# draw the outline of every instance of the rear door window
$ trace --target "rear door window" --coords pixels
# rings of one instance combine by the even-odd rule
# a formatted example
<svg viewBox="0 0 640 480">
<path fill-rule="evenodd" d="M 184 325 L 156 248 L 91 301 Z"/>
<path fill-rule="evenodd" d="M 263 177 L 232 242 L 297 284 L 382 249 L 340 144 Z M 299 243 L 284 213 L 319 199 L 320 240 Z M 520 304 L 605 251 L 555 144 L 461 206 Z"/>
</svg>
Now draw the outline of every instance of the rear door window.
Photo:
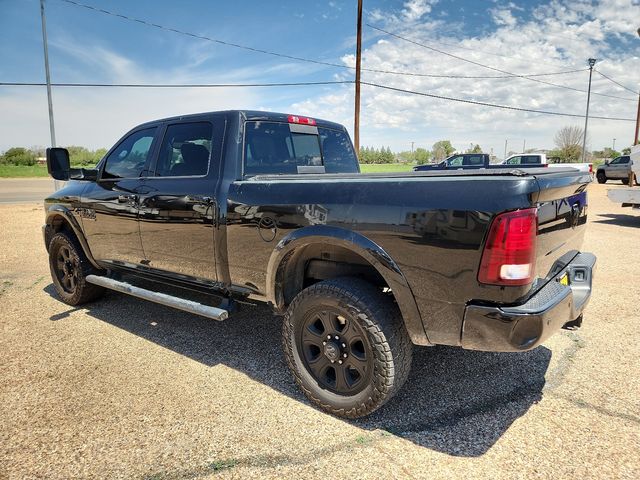
<svg viewBox="0 0 640 480">
<path fill-rule="evenodd" d="M 324 167 L 325 173 L 354 173 L 358 171 L 356 158 L 350 141 L 347 135 L 341 131 L 319 127 L 316 133 L 304 133 L 293 131 L 287 123 L 256 121 L 247 121 L 245 125 L 244 168 L 244 175 L 297 174 L 301 167 Z"/>
<path fill-rule="evenodd" d="M 159 152 L 155 175 L 162 177 L 189 176 L 202 176 L 207 175 L 212 147 L 212 124 L 208 122 L 194 122 L 168 125 Z"/>
</svg>

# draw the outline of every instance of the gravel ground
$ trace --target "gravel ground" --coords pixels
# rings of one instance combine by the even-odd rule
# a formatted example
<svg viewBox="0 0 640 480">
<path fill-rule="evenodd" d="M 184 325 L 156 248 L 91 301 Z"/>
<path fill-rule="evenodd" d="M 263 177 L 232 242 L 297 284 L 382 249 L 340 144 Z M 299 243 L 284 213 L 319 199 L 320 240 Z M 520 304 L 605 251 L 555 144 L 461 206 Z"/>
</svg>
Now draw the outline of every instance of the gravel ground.
<svg viewBox="0 0 640 480">
<path fill-rule="evenodd" d="M 396 398 L 374 415 L 361 421 L 343 421 L 311 408 L 292 382 L 280 351 L 280 320 L 264 308 L 248 308 L 221 324 L 114 293 L 84 308 L 70 308 L 54 297 L 40 231 L 43 216 L 40 204 L 0 205 L 0 313 L 0 478 L 142 478 L 146 479 L 219 478 L 479 478 L 640 478 L 640 373 L 636 307 L 640 292 L 640 212 L 613 205 L 606 197 L 606 189 L 620 186 L 591 185 L 589 223 L 584 249 L 598 255 L 594 294 L 580 331 L 558 333 L 539 348 L 523 354 L 493 354 L 438 347 L 417 349 L 408 383 Z"/>
</svg>

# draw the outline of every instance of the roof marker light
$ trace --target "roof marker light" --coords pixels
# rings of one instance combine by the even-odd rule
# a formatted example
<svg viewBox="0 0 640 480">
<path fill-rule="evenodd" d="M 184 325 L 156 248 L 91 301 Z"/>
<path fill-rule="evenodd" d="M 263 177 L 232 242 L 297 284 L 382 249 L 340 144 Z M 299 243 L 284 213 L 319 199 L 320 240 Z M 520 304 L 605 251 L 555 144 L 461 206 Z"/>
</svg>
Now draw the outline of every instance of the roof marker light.
<svg viewBox="0 0 640 480">
<path fill-rule="evenodd" d="M 307 125 L 315 126 L 316 124 L 316 120 L 308 117 L 305 117 L 293 115 L 289 115 L 288 118 L 288 122 L 291 123 Z"/>
</svg>

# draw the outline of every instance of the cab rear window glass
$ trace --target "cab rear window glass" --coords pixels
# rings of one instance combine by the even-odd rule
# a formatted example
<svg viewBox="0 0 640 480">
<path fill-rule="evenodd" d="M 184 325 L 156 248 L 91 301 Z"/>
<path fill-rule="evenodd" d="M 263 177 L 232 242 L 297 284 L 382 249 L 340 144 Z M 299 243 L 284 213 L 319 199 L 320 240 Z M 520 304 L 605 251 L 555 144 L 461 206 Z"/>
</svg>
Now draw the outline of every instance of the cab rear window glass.
<svg viewBox="0 0 640 480">
<path fill-rule="evenodd" d="M 318 134 L 292 132 L 288 123 L 256 121 L 249 121 L 245 123 L 244 175 L 293 174 L 298 173 L 298 167 L 324 167 L 325 173 L 354 173 L 358 171 L 356 158 L 350 140 L 344 132 L 327 128 L 317 127 Z"/>
</svg>

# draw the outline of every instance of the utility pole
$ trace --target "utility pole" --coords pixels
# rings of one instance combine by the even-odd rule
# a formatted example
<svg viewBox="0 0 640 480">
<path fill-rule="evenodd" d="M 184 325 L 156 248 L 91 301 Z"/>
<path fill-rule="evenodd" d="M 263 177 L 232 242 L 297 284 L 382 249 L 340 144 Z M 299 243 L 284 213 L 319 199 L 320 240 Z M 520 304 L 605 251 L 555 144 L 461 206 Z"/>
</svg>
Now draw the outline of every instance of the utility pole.
<svg viewBox="0 0 640 480">
<path fill-rule="evenodd" d="M 506 159 L 507 157 L 507 149 L 508 139 L 505 139 L 505 142 L 504 155 L 503 159 Z"/>
<path fill-rule="evenodd" d="M 526 138 L 525 140 L 524 138 L 523 143 L 522 153 L 525 153 L 526 147 Z"/>
<path fill-rule="evenodd" d="M 44 56 L 45 69 L 47 92 L 48 108 L 51 143 L 51 147 L 56 147 L 55 131 L 53 110 L 51 85 L 48 52 L 48 45 L 46 29 L 45 7 L 44 0 L 40 0 L 40 5 Z M 54 190 L 56 191 L 63 186 L 58 180 L 54 180 Z"/>
<path fill-rule="evenodd" d="M 42 31 L 44 51 L 45 72 L 47 89 L 48 107 L 50 128 L 51 144 L 52 148 L 56 146 L 55 133 L 52 98 L 48 52 L 48 46 L 46 28 L 45 7 L 44 0 L 40 0 Z"/>
<path fill-rule="evenodd" d="M 613 138 L 612 151 L 615 151 L 615 146 L 616 138 Z"/>
<path fill-rule="evenodd" d="M 359 131 L 360 121 L 360 95 L 361 57 L 362 23 L 362 0 L 358 0 L 357 25 L 356 61 L 355 84 L 355 97 L 354 120 L 354 139 L 356 154 L 359 155 L 360 139 Z"/>
<path fill-rule="evenodd" d="M 412 141 L 411 144 L 411 152 L 413 155 L 414 149 L 414 143 L 416 143 Z"/>
<path fill-rule="evenodd" d="M 590 58 L 588 59 L 589 69 L 589 75 L 588 92 L 586 109 L 585 122 L 583 142 L 582 155 L 582 161 L 586 163 L 586 145 L 587 133 L 589 110 L 590 98 L 590 94 L 592 78 L 592 74 L 593 68 L 597 60 L 598 59 Z"/>
<path fill-rule="evenodd" d="M 638 99 L 638 106 L 637 111 L 636 124 L 634 140 L 633 145 L 636 145 L 640 143 L 639 139 L 640 123 L 640 94 L 639 92 Z"/>
</svg>

